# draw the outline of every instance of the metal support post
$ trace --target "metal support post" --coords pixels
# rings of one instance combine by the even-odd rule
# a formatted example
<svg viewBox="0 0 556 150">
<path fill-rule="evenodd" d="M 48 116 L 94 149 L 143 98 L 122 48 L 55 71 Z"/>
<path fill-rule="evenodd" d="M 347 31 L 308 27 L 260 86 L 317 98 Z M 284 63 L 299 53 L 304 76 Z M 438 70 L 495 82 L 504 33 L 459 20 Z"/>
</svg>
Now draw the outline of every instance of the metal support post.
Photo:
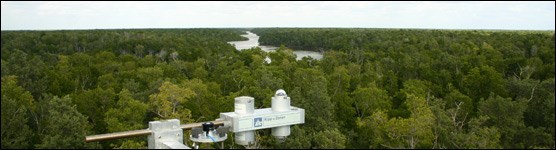
<svg viewBox="0 0 556 150">
<path fill-rule="evenodd" d="M 148 139 L 148 148 L 151 149 L 191 149 L 183 144 L 183 132 L 180 126 L 180 121 L 176 119 L 170 119 L 172 120 L 156 121 L 149 122 L 149 128 L 152 132 Z"/>
</svg>

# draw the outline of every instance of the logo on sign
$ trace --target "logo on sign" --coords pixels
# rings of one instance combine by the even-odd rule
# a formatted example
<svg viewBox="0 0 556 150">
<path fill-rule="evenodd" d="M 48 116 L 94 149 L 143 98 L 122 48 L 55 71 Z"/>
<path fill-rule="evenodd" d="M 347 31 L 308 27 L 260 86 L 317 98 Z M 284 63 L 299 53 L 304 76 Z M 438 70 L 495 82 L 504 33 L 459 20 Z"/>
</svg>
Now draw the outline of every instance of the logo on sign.
<svg viewBox="0 0 556 150">
<path fill-rule="evenodd" d="M 256 117 L 258 118 L 254 118 L 254 127 L 260 127 L 264 124 L 263 123 L 262 117 Z"/>
</svg>

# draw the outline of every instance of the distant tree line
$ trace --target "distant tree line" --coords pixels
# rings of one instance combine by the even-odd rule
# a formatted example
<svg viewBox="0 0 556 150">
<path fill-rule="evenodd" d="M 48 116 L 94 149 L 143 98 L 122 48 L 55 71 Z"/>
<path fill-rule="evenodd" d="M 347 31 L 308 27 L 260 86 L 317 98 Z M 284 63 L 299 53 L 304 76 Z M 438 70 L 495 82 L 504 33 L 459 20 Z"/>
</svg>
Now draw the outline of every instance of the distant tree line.
<svg viewBox="0 0 556 150">
<path fill-rule="evenodd" d="M 250 30 L 259 35 L 261 44 L 281 46 L 276 52 L 268 53 L 256 48 L 238 51 L 226 41 L 246 40 L 242 35 L 246 29 L 160 29 L 114 30 L 40 31 L 2 31 L 1 39 L 2 113 L 2 148 L 147 148 L 146 137 L 87 143 L 83 142 L 86 135 L 141 129 L 147 128 L 148 121 L 177 118 L 183 123 L 210 121 L 219 117 L 219 113 L 233 111 L 233 98 L 245 95 L 255 97 L 255 108 L 270 107 L 270 98 L 277 89 L 284 89 L 292 99 L 292 105 L 306 110 L 305 124 L 292 126 L 291 135 L 281 144 L 271 136 L 270 130 L 257 131 L 257 147 L 262 148 L 554 148 L 555 124 L 554 69 L 555 58 L 554 31 L 427 30 L 404 29 L 272 28 L 256 28 Z M 296 62 L 292 48 L 324 52 L 323 60 L 304 58 Z M 243 148 L 227 139 L 225 148 Z M 272 59 L 271 64 L 264 61 L 265 57 Z"/>
</svg>

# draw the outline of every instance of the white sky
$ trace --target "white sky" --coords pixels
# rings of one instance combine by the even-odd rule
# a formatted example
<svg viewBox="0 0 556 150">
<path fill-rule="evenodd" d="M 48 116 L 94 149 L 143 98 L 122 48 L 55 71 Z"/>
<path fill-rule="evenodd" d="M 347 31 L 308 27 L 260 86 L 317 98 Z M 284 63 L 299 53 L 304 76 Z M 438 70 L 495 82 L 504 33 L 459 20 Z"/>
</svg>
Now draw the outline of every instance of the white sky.
<svg viewBox="0 0 556 150">
<path fill-rule="evenodd" d="M 533 2 L 372 2 L 339 2 L 335 1 L 315 2 L 303 2 L 299 1 L 291 2 L 255 2 L 251 1 L 231 2 L 214 1 L 210 2 L 175 2 L 106 2 L 58 2 L 54 1 L 46 2 L 31 2 L 1 1 L 1 30 L 41 30 L 64 29 L 107 29 L 130 28 L 216 28 L 239 27 L 350 27 L 373 28 L 424 28 L 447 29 L 500 29 L 523 30 L 555 30 L 555 1 Z"/>
</svg>

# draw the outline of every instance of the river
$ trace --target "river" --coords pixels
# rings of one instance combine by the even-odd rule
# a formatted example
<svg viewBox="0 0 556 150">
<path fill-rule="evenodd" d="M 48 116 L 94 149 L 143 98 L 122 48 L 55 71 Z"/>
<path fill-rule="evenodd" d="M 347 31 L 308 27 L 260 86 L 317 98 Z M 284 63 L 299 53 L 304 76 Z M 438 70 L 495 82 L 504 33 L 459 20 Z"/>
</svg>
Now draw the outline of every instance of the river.
<svg viewBox="0 0 556 150">
<path fill-rule="evenodd" d="M 231 41 L 227 43 L 234 45 L 237 50 L 249 49 L 250 48 L 254 47 L 258 47 L 262 49 L 263 51 L 268 52 L 275 52 L 278 47 L 272 46 L 270 46 L 260 45 L 258 41 L 259 40 L 259 36 L 251 32 L 247 31 L 247 34 L 246 34 L 240 36 L 246 37 L 249 39 L 246 41 Z M 318 60 L 322 59 L 323 55 L 321 53 L 312 51 L 300 50 L 293 50 L 294 54 L 297 56 L 295 60 L 300 60 L 304 57 L 311 57 Z M 266 58 L 267 62 L 270 62 L 270 59 L 268 57 Z"/>
</svg>

